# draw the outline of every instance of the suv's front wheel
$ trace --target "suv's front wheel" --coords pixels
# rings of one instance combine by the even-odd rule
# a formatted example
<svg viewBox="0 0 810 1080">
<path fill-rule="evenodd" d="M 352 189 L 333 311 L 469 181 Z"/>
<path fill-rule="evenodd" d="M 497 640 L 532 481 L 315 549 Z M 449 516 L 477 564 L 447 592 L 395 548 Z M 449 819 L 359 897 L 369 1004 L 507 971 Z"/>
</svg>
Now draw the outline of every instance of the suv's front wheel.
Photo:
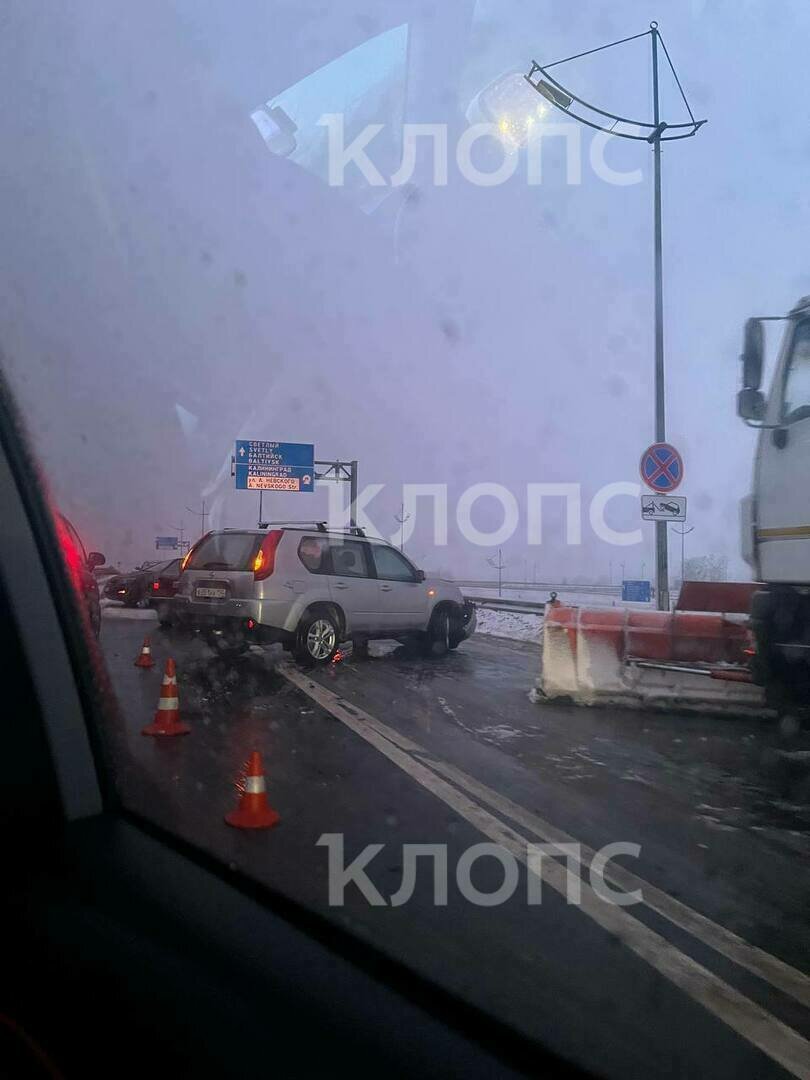
<svg viewBox="0 0 810 1080">
<path fill-rule="evenodd" d="M 433 613 L 424 640 L 424 651 L 426 656 L 438 658 L 444 656 L 453 646 L 452 621 L 450 611 L 446 608 L 441 608 Z"/>
<path fill-rule="evenodd" d="M 295 649 L 296 657 L 301 661 L 308 664 L 324 664 L 330 662 L 334 656 L 339 642 L 339 634 L 337 622 L 331 612 L 320 610 L 304 616 L 299 625 Z"/>
</svg>

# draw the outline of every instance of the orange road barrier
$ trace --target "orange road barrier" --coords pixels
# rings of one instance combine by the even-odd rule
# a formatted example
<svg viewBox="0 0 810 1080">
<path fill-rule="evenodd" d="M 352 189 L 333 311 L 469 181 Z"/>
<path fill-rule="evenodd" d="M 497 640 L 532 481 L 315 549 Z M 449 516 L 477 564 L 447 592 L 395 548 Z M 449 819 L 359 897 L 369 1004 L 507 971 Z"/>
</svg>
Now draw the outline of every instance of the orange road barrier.
<svg viewBox="0 0 810 1080">
<path fill-rule="evenodd" d="M 763 715 L 766 711 L 762 689 L 752 683 L 747 670 L 749 636 L 747 615 L 681 611 L 667 612 L 621 608 L 588 609 L 556 605 L 546 607 L 543 634 L 541 678 L 538 683 L 538 699 L 568 698 L 580 704 L 647 705 Z"/>
<path fill-rule="evenodd" d="M 151 654 L 150 638 L 148 636 L 144 638 L 141 650 L 133 665 L 139 668 L 149 669 L 154 666 L 154 661 Z"/>
<path fill-rule="evenodd" d="M 180 721 L 178 689 L 175 662 L 170 657 L 167 661 L 159 698 L 158 706 L 153 722 L 142 729 L 142 735 L 167 736 L 185 735 L 191 731 L 190 726 Z"/>
<path fill-rule="evenodd" d="M 226 823 L 236 828 L 251 829 L 271 828 L 280 821 L 280 815 L 268 803 L 266 791 L 266 783 L 260 754 L 253 750 L 246 765 L 244 777 L 239 785 L 240 796 L 237 808 L 224 816 Z"/>
</svg>

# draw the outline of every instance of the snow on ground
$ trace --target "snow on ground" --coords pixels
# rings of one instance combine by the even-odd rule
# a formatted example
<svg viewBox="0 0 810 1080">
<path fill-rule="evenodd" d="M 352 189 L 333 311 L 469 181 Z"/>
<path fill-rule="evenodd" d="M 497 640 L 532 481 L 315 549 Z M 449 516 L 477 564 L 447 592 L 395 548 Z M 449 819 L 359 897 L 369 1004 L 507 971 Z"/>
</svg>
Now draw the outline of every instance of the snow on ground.
<svg viewBox="0 0 810 1080">
<path fill-rule="evenodd" d="M 620 597 L 602 593 L 563 591 L 558 594 L 558 598 L 563 604 L 590 608 L 603 606 L 624 607 L 635 609 L 651 609 L 654 605 L 649 603 L 623 602 Z M 522 600 L 537 603 L 545 603 L 550 599 L 550 589 L 532 589 L 503 589 L 501 597 L 505 600 Z M 498 599 L 498 588 L 469 587 L 464 586 L 461 591 L 466 595 Z"/>
<path fill-rule="evenodd" d="M 478 606 L 477 611 L 477 633 L 510 638 L 517 640 L 539 643 L 543 622 L 542 616 L 538 614 L 530 614 L 507 611 L 498 611 Z"/>
<path fill-rule="evenodd" d="M 100 601 L 103 619 L 126 620 L 135 620 L 152 621 L 156 620 L 157 616 L 156 612 L 150 608 L 127 608 L 120 605 L 113 601 L 103 599 Z"/>
</svg>

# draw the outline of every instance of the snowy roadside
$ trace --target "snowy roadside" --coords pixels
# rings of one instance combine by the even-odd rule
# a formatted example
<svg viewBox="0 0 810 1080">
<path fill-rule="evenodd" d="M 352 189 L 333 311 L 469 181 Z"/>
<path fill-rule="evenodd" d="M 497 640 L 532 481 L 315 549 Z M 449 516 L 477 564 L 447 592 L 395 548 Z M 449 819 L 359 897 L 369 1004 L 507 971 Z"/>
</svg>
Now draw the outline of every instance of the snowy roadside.
<svg viewBox="0 0 810 1080">
<path fill-rule="evenodd" d="M 543 615 L 516 612 L 495 610 L 479 606 L 476 611 L 477 619 L 476 633 L 511 638 L 515 640 L 539 643 L 543 624 Z"/>
<path fill-rule="evenodd" d="M 157 613 L 151 608 L 127 608 L 115 601 L 101 598 L 100 605 L 103 619 L 124 620 L 133 620 L 152 621 L 157 619 Z"/>
</svg>

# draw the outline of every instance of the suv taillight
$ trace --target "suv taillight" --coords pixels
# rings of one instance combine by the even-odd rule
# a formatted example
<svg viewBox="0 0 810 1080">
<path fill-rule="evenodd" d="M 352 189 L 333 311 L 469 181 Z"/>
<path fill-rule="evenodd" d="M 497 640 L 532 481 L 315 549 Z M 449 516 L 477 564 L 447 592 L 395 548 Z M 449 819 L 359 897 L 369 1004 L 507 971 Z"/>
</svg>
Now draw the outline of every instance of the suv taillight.
<svg viewBox="0 0 810 1080">
<path fill-rule="evenodd" d="M 264 537 L 253 562 L 254 580 L 261 581 L 271 576 L 274 570 L 275 553 L 280 540 L 283 534 L 283 530 L 272 530 Z"/>
</svg>

